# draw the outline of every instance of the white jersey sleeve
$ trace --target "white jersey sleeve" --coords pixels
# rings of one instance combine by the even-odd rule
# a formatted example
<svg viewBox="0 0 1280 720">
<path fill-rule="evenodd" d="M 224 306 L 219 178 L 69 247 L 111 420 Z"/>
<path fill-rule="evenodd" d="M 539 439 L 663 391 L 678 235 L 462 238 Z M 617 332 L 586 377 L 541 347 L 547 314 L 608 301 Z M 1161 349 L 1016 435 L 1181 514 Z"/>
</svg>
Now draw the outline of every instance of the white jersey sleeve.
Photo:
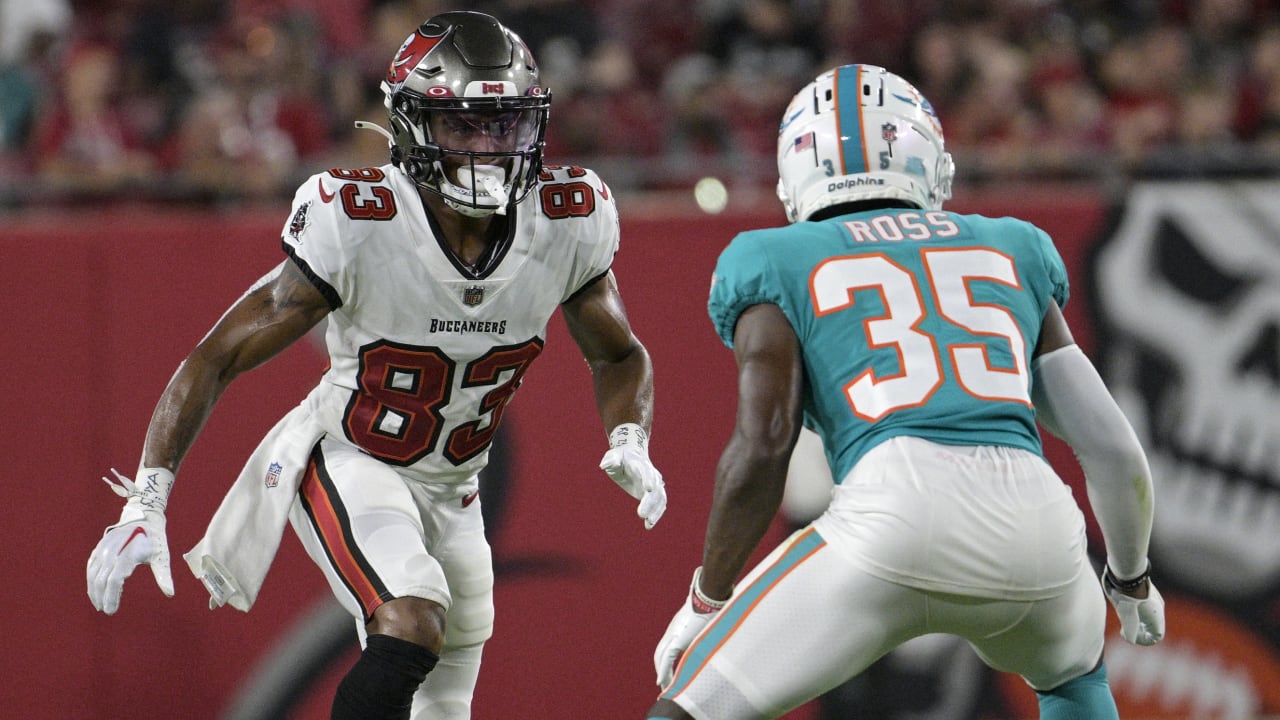
<svg viewBox="0 0 1280 720">
<path fill-rule="evenodd" d="M 376 214 L 389 206 L 394 213 L 391 191 L 374 176 L 375 169 L 359 170 L 332 170 L 314 175 L 301 184 L 295 194 L 290 216 L 282 232 L 282 243 L 284 251 L 323 294 L 332 309 L 336 309 L 348 302 L 355 291 L 355 281 L 349 269 L 360 244 L 374 228 L 374 224 L 352 221 L 357 220 L 377 219 Z M 365 217 L 352 218 L 352 210 Z M 358 177 L 361 172 L 370 173 L 369 177 Z M 344 173 L 345 177 L 334 177 L 335 172 Z"/>
<path fill-rule="evenodd" d="M 620 236 L 618 213 L 612 191 L 594 171 L 576 166 L 548 166 L 542 173 L 536 190 L 544 226 L 557 232 L 566 249 L 572 251 L 570 270 L 561 300 L 565 301 L 608 271 L 619 246 Z"/>
</svg>

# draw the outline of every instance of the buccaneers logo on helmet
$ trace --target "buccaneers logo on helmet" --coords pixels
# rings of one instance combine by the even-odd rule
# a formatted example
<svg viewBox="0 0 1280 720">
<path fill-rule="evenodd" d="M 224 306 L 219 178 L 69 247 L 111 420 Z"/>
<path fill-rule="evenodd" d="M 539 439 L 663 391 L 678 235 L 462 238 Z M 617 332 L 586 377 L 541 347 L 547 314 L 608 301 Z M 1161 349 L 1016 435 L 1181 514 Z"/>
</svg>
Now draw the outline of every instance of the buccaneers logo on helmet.
<svg viewBox="0 0 1280 720">
<path fill-rule="evenodd" d="M 420 28 L 407 38 L 388 67 L 388 71 L 386 79 L 387 83 L 396 86 L 404 82 L 419 63 L 443 38 L 446 33 L 434 36 L 425 35 Z"/>
</svg>

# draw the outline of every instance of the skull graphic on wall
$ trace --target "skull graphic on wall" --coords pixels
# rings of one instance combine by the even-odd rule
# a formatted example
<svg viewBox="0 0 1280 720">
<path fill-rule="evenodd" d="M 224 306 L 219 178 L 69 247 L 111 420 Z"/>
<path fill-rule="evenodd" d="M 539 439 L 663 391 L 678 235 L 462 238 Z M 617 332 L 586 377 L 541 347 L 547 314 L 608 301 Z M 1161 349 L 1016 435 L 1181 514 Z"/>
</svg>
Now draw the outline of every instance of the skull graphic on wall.
<svg viewBox="0 0 1280 720">
<path fill-rule="evenodd" d="M 1255 598 L 1280 586 L 1280 182 L 1204 183 L 1139 183 L 1128 194 L 1124 217 L 1096 256 L 1093 268 L 1097 311 L 1107 332 L 1098 344 L 1097 359 L 1103 376 L 1138 432 L 1151 462 L 1156 491 L 1156 514 L 1151 554 L 1161 571 L 1197 593 L 1216 598 Z"/>
</svg>

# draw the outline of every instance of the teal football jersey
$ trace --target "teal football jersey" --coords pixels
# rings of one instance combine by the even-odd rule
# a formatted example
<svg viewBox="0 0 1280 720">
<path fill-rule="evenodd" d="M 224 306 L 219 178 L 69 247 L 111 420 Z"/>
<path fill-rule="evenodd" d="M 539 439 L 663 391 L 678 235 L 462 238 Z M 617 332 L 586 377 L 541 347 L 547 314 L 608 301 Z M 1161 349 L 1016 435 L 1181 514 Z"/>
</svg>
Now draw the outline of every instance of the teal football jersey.
<svg viewBox="0 0 1280 720">
<path fill-rule="evenodd" d="M 1049 302 L 1066 305 L 1069 290 L 1066 269 L 1048 234 L 1026 221 L 938 211 L 895 209 L 871 211 L 739 234 L 719 256 L 707 307 L 717 333 L 731 348 L 737 318 L 749 306 L 761 303 L 777 304 L 789 320 L 801 344 L 805 372 L 804 423 L 822 438 L 834 478 L 839 482 L 869 449 L 889 438 L 906 434 L 945 444 L 1013 446 L 1043 455 L 1030 396 L 1030 362 Z"/>
</svg>

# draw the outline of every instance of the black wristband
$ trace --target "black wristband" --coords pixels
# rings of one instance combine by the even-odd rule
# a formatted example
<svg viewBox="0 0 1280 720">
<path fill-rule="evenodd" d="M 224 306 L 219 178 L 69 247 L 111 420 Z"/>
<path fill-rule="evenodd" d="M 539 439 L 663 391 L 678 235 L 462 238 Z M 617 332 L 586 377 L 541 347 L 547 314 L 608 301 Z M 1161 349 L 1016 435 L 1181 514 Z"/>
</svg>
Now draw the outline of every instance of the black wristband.
<svg viewBox="0 0 1280 720">
<path fill-rule="evenodd" d="M 1111 570 L 1109 565 L 1105 567 L 1104 574 L 1104 581 L 1108 586 L 1124 592 L 1131 592 L 1141 587 L 1149 578 L 1151 571 L 1151 564 L 1149 560 L 1145 569 L 1137 578 L 1125 580 L 1118 579 Z"/>
</svg>

